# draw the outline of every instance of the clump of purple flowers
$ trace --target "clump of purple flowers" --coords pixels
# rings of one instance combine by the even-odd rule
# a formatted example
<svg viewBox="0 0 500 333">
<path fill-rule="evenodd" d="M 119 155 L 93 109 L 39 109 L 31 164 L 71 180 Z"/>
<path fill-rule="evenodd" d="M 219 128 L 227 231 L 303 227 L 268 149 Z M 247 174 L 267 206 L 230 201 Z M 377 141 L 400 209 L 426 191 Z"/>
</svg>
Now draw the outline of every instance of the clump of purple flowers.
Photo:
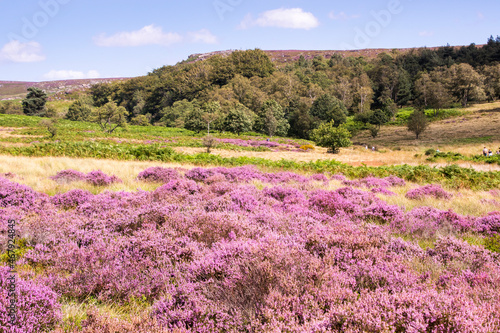
<svg viewBox="0 0 500 333">
<path fill-rule="evenodd" d="M 500 212 L 492 212 L 486 216 L 477 219 L 476 224 L 476 231 L 484 233 L 490 235 L 496 234 L 500 234 Z"/>
<path fill-rule="evenodd" d="M 151 182 L 167 183 L 171 180 L 179 178 L 179 174 L 176 170 L 171 168 L 155 167 L 151 167 L 138 174 L 137 179 L 142 181 Z"/>
<path fill-rule="evenodd" d="M 123 181 L 114 175 L 109 176 L 104 173 L 100 170 L 96 170 L 92 171 L 87 174 L 74 170 L 69 169 L 58 172 L 55 176 L 49 177 L 53 180 L 61 184 L 64 184 L 76 181 L 84 181 L 92 185 L 97 186 L 105 186 L 109 185 L 113 183 L 121 182 Z"/>
<path fill-rule="evenodd" d="M 12 277 L 9 267 L 4 266 L 0 266 L 0 332 L 29 333 L 52 331 L 61 319 L 61 307 L 58 301 L 58 295 L 48 287 L 41 284 L 19 278 L 15 278 L 15 285 L 17 305 L 16 321 L 14 325 L 10 325 L 9 309 L 8 311 L 10 297 L 8 297 L 9 284 L 12 283 L 8 279 Z"/>
<path fill-rule="evenodd" d="M 86 179 L 86 175 L 82 172 L 70 169 L 66 170 L 64 170 L 59 172 L 54 176 L 50 177 L 50 180 L 51 179 L 57 182 L 57 183 L 64 184 L 77 181 L 83 181 Z"/>
<path fill-rule="evenodd" d="M 90 184 L 96 186 L 107 186 L 114 183 L 121 182 L 123 181 L 114 175 L 110 176 L 109 176 L 101 171 L 99 170 L 95 170 L 88 173 L 85 178 L 85 181 Z"/>
<path fill-rule="evenodd" d="M 432 185 L 427 185 L 408 191 L 405 198 L 416 200 L 421 200 L 427 197 L 432 197 L 438 199 L 443 199 L 447 200 L 451 198 L 453 194 L 446 192 L 441 186 L 430 184 Z"/>
<path fill-rule="evenodd" d="M 55 206 L 65 209 L 69 209 L 74 208 L 90 200 L 93 195 L 89 191 L 78 189 L 74 189 L 62 194 L 53 195 L 50 200 Z"/>
</svg>

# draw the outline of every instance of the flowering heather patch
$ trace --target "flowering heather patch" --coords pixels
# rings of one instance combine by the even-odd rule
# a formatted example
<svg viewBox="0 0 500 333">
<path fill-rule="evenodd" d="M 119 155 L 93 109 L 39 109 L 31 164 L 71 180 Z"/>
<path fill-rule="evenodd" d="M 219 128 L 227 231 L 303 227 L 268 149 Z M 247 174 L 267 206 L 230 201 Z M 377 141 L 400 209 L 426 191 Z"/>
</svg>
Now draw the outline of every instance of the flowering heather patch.
<svg viewBox="0 0 500 333">
<path fill-rule="evenodd" d="M 434 237 L 438 234 L 442 235 L 459 234 L 457 233 L 472 231 L 476 222 L 473 217 L 465 217 L 457 214 L 451 210 L 445 211 L 430 207 L 418 207 L 407 213 L 404 219 L 397 221 L 392 224 L 392 227 L 400 233 L 415 235 L 426 238 Z"/>
<path fill-rule="evenodd" d="M 64 184 L 76 181 L 83 181 L 86 179 L 86 175 L 83 173 L 79 171 L 68 169 L 70 170 L 64 170 L 59 172 L 54 176 L 50 177 L 50 178 L 58 183 Z"/>
<path fill-rule="evenodd" d="M 48 196 L 44 194 L 36 192 L 27 186 L 16 183 L 4 178 L 0 178 L 0 207 L 5 208 L 14 207 L 18 207 L 24 210 L 37 210 L 41 209 L 42 205 L 48 201 Z"/>
<path fill-rule="evenodd" d="M 395 193 L 385 188 L 381 187 L 376 187 L 371 189 L 371 192 L 376 194 L 379 193 L 388 196 L 392 196 L 396 195 Z"/>
<path fill-rule="evenodd" d="M 476 237 L 498 233 L 499 215 L 495 213 L 479 218 L 461 216 L 453 212 L 424 207 L 405 212 L 404 208 L 388 204 L 373 193 L 388 187 L 360 188 L 345 187 L 334 190 L 319 189 L 321 184 L 307 184 L 312 179 L 324 181 L 323 177 L 307 177 L 288 173 L 268 174 L 249 166 L 238 168 L 194 169 L 170 179 L 154 191 L 122 192 L 105 192 L 94 196 L 79 189 L 55 196 L 41 210 L 28 201 L 24 210 L 15 205 L 0 210 L 0 236 L 4 235 L 8 218 L 19 220 L 17 232 L 29 241 L 30 247 L 18 262 L 18 266 L 37 273 L 30 282 L 34 286 L 45 286 L 46 295 L 56 291 L 58 300 L 71 299 L 85 304 L 90 297 L 105 305 L 128 307 L 139 299 L 143 301 L 144 313 L 127 321 L 89 307 L 78 331 L 143 332 L 266 332 L 277 331 L 300 332 L 494 332 L 500 331 L 500 256 L 484 248 L 470 245 L 457 238 L 472 234 Z M 36 306 L 20 309 L 23 316 L 44 324 L 46 318 L 55 318 L 46 330 L 65 331 L 58 313 L 56 301 L 41 314 Z M 438 237 L 434 248 L 423 250 L 414 242 L 393 238 L 392 234 L 403 234 L 420 240 L 424 237 Z M 27 187 L 26 193 L 43 196 Z M 255 179 L 266 184 L 251 184 Z"/>
<path fill-rule="evenodd" d="M 442 187 L 438 185 L 434 185 L 430 184 L 431 185 L 426 185 L 415 189 L 409 190 L 405 196 L 409 199 L 417 200 L 421 200 L 427 197 L 432 197 L 438 199 L 443 199 L 447 200 L 451 198 L 452 194 L 445 191 Z"/>
<path fill-rule="evenodd" d="M 78 189 L 74 189 L 62 194 L 55 195 L 49 200 L 56 206 L 65 209 L 75 208 L 86 202 L 90 200 L 93 195 L 89 191 Z"/>
<path fill-rule="evenodd" d="M 10 277 L 10 269 L 5 266 L 0 266 L 0 332 L 25 333 L 35 333 L 49 331 L 55 328 L 61 319 L 61 307 L 58 301 L 58 295 L 51 289 L 39 283 L 16 277 L 15 285 L 17 304 L 16 322 L 13 327 L 10 323 L 10 317 L 8 316 L 9 298 L 7 293 L 9 281 L 6 279 Z"/>
<path fill-rule="evenodd" d="M 90 184 L 96 186 L 106 186 L 118 182 L 122 182 L 119 178 L 113 175 L 109 176 L 99 170 L 92 171 L 87 174 L 77 171 L 69 169 L 71 170 L 65 170 L 58 172 L 55 176 L 49 177 L 53 180 L 61 184 L 69 183 L 76 181 L 85 181 Z"/>
<path fill-rule="evenodd" d="M 476 224 L 476 228 L 478 232 L 480 232 L 485 233 L 489 235 L 496 234 L 500 234 L 500 212 L 492 212 L 488 215 L 477 219 Z"/>
<path fill-rule="evenodd" d="M 106 175 L 106 174 L 99 170 L 95 170 L 90 172 L 85 176 L 85 181 L 90 184 L 96 186 L 107 186 L 113 183 L 119 182 L 123 182 L 120 179 L 113 175 L 111 176 Z"/>
<path fill-rule="evenodd" d="M 175 169 L 169 168 L 155 167 L 151 167 L 141 172 L 137 177 L 138 181 L 139 180 L 150 182 L 154 182 L 167 183 L 171 180 L 179 177 L 179 173 Z"/>
</svg>

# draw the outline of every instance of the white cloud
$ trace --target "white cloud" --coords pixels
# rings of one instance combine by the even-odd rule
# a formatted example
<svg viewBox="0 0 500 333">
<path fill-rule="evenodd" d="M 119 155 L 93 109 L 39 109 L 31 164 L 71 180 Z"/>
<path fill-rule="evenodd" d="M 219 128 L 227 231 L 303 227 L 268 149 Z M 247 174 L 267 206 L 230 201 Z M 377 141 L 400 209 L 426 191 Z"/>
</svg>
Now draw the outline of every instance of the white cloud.
<svg viewBox="0 0 500 333">
<path fill-rule="evenodd" d="M 197 43 L 214 44 L 218 42 L 217 37 L 212 34 L 209 30 L 205 29 L 201 29 L 201 30 L 194 32 L 189 32 L 188 34 L 188 38 L 190 42 Z"/>
<path fill-rule="evenodd" d="M 52 70 L 43 76 L 45 79 L 52 80 L 80 79 L 97 78 L 101 77 L 100 76 L 99 72 L 95 70 L 91 70 L 86 73 L 80 71 L 64 70 Z"/>
<path fill-rule="evenodd" d="M 333 11 L 328 14 L 329 18 L 333 20 L 339 20 L 343 21 L 353 19 L 359 18 L 361 16 L 357 14 L 353 15 L 349 15 L 342 11 L 338 13 L 337 13 L 334 11 Z"/>
<path fill-rule="evenodd" d="M 434 35 L 434 32 L 430 31 L 421 31 L 420 33 L 419 31 L 419 36 L 424 37 L 430 37 Z"/>
<path fill-rule="evenodd" d="M 169 45 L 180 42 L 183 40 L 182 36 L 176 33 L 167 33 L 163 32 L 162 28 L 154 25 L 144 26 L 141 30 L 126 32 L 122 32 L 109 36 L 102 34 L 94 37 L 94 41 L 98 46 L 111 47 L 125 47 L 132 46 L 155 45 Z"/>
<path fill-rule="evenodd" d="M 34 41 L 23 43 L 17 40 L 13 40 L 3 46 L 0 50 L 0 60 L 5 60 L 7 61 L 24 63 L 37 62 L 45 60 L 45 57 L 42 52 L 42 48 L 40 44 Z"/>
<path fill-rule="evenodd" d="M 272 10 L 261 13 L 257 19 L 253 19 L 251 15 L 246 16 L 239 26 L 240 29 L 246 29 L 252 26 L 269 27 L 274 27 L 294 29 L 303 29 L 308 30 L 319 26 L 319 21 L 311 12 L 305 12 L 300 8 L 294 8 L 288 9 L 282 8 L 278 9 Z"/>
</svg>

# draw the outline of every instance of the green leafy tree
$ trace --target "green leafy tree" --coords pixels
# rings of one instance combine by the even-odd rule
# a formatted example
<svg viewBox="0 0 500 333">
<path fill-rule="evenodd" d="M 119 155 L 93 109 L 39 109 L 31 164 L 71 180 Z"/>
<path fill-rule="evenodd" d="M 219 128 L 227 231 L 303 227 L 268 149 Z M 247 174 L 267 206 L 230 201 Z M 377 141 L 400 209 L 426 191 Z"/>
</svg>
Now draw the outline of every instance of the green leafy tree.
<svg viewBox="0 0 500 333">
<path fill-rule="evenodd" d="M 37 116 L 43 114 L 45 110 L 45 106 L 47 101 L 47 94 L 42 90 L 38 88 L 34 87 L 28 88 L 28 93 L 25 99 L 22 100 L 23 111 L 25 115 L 32 116 Z"/>
<path fill-rule="evenodd" d="M 65 117 L 66 119 L 74 121 L 87 121 L 89 118 L 92 111 L 90 106 L 85 103 L 81 100 L 77 100 L 71 104 Z"/>
<path fill-rule="evenodd" d="M 185 126 L 184 121 L 185 123 L 185 117 L 196 108 L 199 106 L 196 101 L 191 101 L 185 100 L 176 101 L 171 107 L 167 107 L 162 110 L 161 115 L 161 122 L 163 122 L 165 126 L 170 127 L 176 127 L 181 128 Z"/>
<path fill-rule="evenodd" d="M 101 107 L 110 102 L 111 98 L 112 90 L 109 84 L 103 83 L 97 83 L 99 84 L 92 85 L 90 89 L 90 93 L 93 101 L 94 106 L 99 107 Z"/>
<path fill-rule="evenodd" d="M 266 77 L 270 75 L 274 72 L 275 68 L 273 63 L 267 54 L 263 51 L 259 49 L 254 50 L 238 51 L 234 51 L 231 55 L 231 59 L 233 63 L 236 73 L 248 78 L 256 76 L 261 77 Z"/>
<path fill-rule="evenodd" d="M 206 128 L 206 123 L 204 119 L 203 118 L 203 113 L 202 109 L 198 107 L 195 107 L 191 110 L 185 115 L 184 126 L 186 129 L 199 133 L 204 129 Z"/>
<path fill-rule="evenodd" d="M 251 111 L 244 106 L 239 103 L 235 108 L 231 109 L 224 119 L 223 128 L 227 131 L 238 134 L 238 135 L 244 132 L 252 131 L 252 122 Z"/>
<path fill-rule="evenodd" d="M 276 135 L 281 136 L 286 136 L 290 127 L 288 121 L 286 120 L 283 108 L 274 100 L 267 100 L 257 114 L 257 118 L 254 127 L 254 129 L 260 132 L 268 134 L 270 136 Z"/>
<path fill-rule="evenodd" d="M 481 99 L 481 95 L 484 95 L 483 84 L 483 77 L 477 72 L 474 69 L 470 64 L 462 63 L 457 65 L 453 65 L 449 70 L 450 81 L 449 81 L 451 93 L 462 103 L 462 107 L 466 107 L 471 99 Z"/>
<path fill-rule="evenodd" d="M 131 119 L 130 123 L 133 125 L 140 126 L 149 126 L 151 117 L 149 113 L 148 115 L 139 115 Z"/>
<path fill-rule="evenodd" d="M 126 121 L 128 114 L 127 110 L 123 106 L 118 106 L 113 102 L 109 102 L 103 106 L 93 109 L 90 116 L 90 121 L 97 123 L 102 130 L 107 133 L 111 133 L 119 127 L 126 127 Z"/>
<path fill-rule="evenodd" d="M 317 129 L 313 130 L 312 134 L 312 138 L 316 143 L 317 145 L 328 148 L 330 152 L 334 153 L 338 153 L 340 147 L 348 147 L 352 145 L 351 139 L 351 134 L 344 125 L 336 127 L 333 121 L 326 123 L 322 123 Z"/>
<path fill-rule="evenodd" d="M 408 120 L 407 126 L 408 130 L 412 132 L 416 135 L 416 138 L 418 141 L 420 134 L 424 132 L 428 126 L 428 123 L 427 118 L 423 110 L 415 110 L 410 116 Z"/>
<path fill-rule="evenodd" d="M 341 124 L 346 122 L 347 109 L 343 103 L 338 99 L 334 96 L 328 94 L 324 94 L 315 100 L 310 111 L 311 115 L 323 121 L 327 122 L 334 121 L 335 126 L 339 126 Z"/>
<path fill-rule="evenodd" d="M 378 130 L 379 130 L 381 126 L 389 121 L 389 117 L 386 112 L 380 109 L 376 109 L 378 110 L 372 111 L 368 121 L 371 124 L 376 126 Z"/>
</svg>

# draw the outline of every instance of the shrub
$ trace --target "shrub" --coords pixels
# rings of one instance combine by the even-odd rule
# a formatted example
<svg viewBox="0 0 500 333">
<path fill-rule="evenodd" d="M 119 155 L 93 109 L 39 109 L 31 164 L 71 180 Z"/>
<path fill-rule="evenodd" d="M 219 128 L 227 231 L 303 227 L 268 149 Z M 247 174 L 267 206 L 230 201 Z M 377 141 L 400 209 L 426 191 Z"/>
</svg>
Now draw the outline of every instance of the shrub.
<svg viewBox="0 0 500 333">
<path fill-rule="evenodd" d="M 498 212 L 493 212 L 488 215 L 477 219 L 476 224 L 476 231 L 481 232 L 489 235 L 500 234 L 500 213 Z"/>
<path fill-rule="evenodd" d="M 75 208 L 88 201 L 89 201 L 92 196 L 92 194 L 88 191 L 83 190 L 79 189 L 74 189 L 62 194 L 58 194 L 52 197 L 50 200 L 56 206 L 64 209 L 68 209 Z"/>
<path fill-rule="evenodd" d="M 92 185 L 97 186 L 107 186 L 113 183 L 121 182 L 123 181 L 113 175 L 111 176 L 106 175 L 106 174 L 99 170 L 95 170 L 90 172 L 85 176 L 85 178 L 86 182 Z"/>
<path fill-rule="evenodd" d="M 203 145 L 203 146 L 207 148 L 207 153 L 210 153 L 212 148 L 216 146 L 217 142 L 216 138 L 210 135 L 208 135 L 204 137 L 202 141 Z"/>
<path fill-rule="evenodd" d="M 139 173 L 136 179 L 148 182 L 153 182 L 168 183 L 170 180 L 179 178 L 179 173 L 175 170 L 171 168 L 155 167 L 151 167 Z"/>
<path fill-rule="evenodd" d="M 410 190 L 407 192 L 406 197 L 410 199 L 417 200 L 421 200 L 427 197 L 432 197 L 438 199 L 450 199 L 452 196 L 452 194 L 447 192 L 438 185 L 425 185 L 425 186 Z"/>
<path fill-rule="evenodd" d="M 61 184 L 64 184 L 76 181 L 82 181 L 86 179 L 86 175 L 83 173 L 79 171 L 68 169 L 69 170 L 64 170 L 59 172 L 54 176 L 53 176 L 49 178 Z"/>
<path fill-rule="evenodd" d="M 61 307 L 58 301 L 58 295 L 48 287 L 34 282 L 21 279 L 16 276 L 15 284 L 17 303 L 16 323 L 13 327 L 9 322 L 11 318 L 8 316 L 9 298 L 7 292 L 9 288 L 10 280 L 7 279 L 11 277 L 9 268 L 5 266 L 0 266 L 0 332 L 27 333 L 34 333 L 52 331 L 61 319 Z"/>
<path fill-rule="evenodd" d="M 313 140 L 320 146 L 329 148 L 332 153 L 338 153 L 340 147 L 348 147 L 353 144 L 350 140 L 351 134 L 344 126 L 335 127 L 333 121 L 321 124 L 318 128 L 313 131 L 312 136 Z"/>
</svg>

